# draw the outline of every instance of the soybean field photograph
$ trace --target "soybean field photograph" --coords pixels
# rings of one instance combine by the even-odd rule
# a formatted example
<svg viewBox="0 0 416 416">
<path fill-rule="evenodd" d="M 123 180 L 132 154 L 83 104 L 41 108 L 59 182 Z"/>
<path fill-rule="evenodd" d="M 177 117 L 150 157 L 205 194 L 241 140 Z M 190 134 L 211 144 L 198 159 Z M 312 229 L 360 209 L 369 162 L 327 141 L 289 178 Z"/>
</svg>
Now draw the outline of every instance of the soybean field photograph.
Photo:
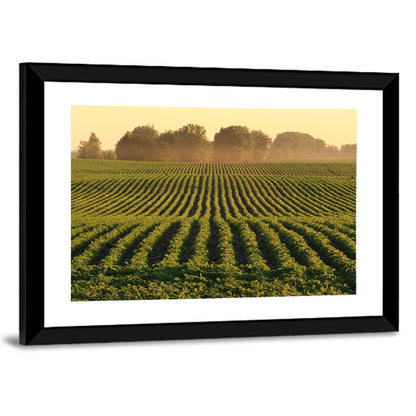
<svg viewBox="0 0 416 416">
<path fill-rule="evenodd" d="M 97 106 L 73 105 L 71 109 L 71 301 L 265 297 L 346 295 L 356 294 L 356 165 L 357 113 L 356 109 L 260 109 Z"/>
</svg>

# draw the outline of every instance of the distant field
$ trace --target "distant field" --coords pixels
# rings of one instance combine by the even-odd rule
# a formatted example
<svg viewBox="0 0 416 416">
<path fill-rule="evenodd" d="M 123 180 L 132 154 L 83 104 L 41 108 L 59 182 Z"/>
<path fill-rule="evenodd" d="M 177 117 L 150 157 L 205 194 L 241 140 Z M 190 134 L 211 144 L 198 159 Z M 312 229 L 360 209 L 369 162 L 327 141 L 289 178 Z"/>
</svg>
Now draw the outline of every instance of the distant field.
<svg viewBox="0 0 416 416">
<path fill-rule="evenodd" d="M 83 300 L 189 298 L 355 294 L 355 237 L 356 163 L 351 161 L 338 162 L 232 163 L 198 163 L 146 162 L 72 159 L 72 300 Z"/>
</svg>

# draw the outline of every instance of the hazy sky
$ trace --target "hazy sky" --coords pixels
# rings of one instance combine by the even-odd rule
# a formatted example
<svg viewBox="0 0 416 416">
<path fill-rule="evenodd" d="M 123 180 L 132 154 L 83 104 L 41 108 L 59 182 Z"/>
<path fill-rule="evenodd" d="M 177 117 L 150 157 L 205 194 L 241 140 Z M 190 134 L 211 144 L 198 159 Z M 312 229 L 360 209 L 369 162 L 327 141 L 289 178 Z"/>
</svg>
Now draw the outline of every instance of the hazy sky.
<svg viewBox="0 0 416 416">
<path fill-rule="evenodd" d="M 356 143 L 357 133 L 357 109 L 252 109 L 202 108 L 155 107 L 100 106 L 73 105 L 71 116 L 71 149 L 75 150 L 79 144 L 80 140 L 87 140 L 93 131 L 101 141 L 103 150 L 114 149 L 116 142 L 123 136 L 126 131 L 131 131 L 137 126 L 148 124 L 153 124 L 157 131 L 175 130 L 187 124 L 198 124 L 204 126 L 207 131 L 207 138 L 212 141 L 215 134 L 222 127 L 233 125 L 241 125 L 246 126 L 251 130 L 261 130 L 274 139 L 277 133 L 282 133 L 286 131 L 296 131 L 309 134 L 326 142 L 338 146 L 345 144 Z"/>
</svg>

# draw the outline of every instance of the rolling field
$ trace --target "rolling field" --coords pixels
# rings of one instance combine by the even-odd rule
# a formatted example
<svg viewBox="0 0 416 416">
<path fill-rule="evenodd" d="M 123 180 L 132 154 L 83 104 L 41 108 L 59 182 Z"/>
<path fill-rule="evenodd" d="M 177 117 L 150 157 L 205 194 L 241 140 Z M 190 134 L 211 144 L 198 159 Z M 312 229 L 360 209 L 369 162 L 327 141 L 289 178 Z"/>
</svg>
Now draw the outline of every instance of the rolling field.
<svg viewBox="0 0 416 416">
<path fill-rule="evenodd" d="M 153 299 L 351 294 L 355 293 L 355 230 L 356 162 L 218 163 L 191 163 L 88 160 L 72 159 L 72 300 Z"/>
</svg>

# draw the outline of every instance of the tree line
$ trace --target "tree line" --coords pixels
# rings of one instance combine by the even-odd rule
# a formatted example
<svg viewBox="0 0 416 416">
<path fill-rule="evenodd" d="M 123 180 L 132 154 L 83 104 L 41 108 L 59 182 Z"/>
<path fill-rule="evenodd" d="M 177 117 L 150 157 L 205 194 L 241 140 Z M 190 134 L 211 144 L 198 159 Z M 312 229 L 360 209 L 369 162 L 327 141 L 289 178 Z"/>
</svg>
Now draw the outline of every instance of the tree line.
<svg viewBox="0 0 416 416">
<path fill-rule="evenodd" d="M 221 129 L 215 134 L 213 142 L 207 139 L 205 127 L 195 124 L 188 124 L 174 131 L 170 130 L 160 133 L 151 125 L 138 126 L 131 131 L 127 131 L 118 141 L 115 146 L 115 150 L 102 150 L 100 140 L 93 132 L 87 141 L 81 140 L 76 153 L 79 158 L 149 161 L 215 162 L 258 162 L 278 160 L 332 158 L 356 158 L 356 144 L 346 144 L 339 147 L 332 145 L 327 145 L 324 140 L 313 137 L 307 133 L 293 132 L 286 132 L 277 134 L 274 140 L 260 130 L 250 130 L 245 126 L 229 126 Z"/>
</svg>

